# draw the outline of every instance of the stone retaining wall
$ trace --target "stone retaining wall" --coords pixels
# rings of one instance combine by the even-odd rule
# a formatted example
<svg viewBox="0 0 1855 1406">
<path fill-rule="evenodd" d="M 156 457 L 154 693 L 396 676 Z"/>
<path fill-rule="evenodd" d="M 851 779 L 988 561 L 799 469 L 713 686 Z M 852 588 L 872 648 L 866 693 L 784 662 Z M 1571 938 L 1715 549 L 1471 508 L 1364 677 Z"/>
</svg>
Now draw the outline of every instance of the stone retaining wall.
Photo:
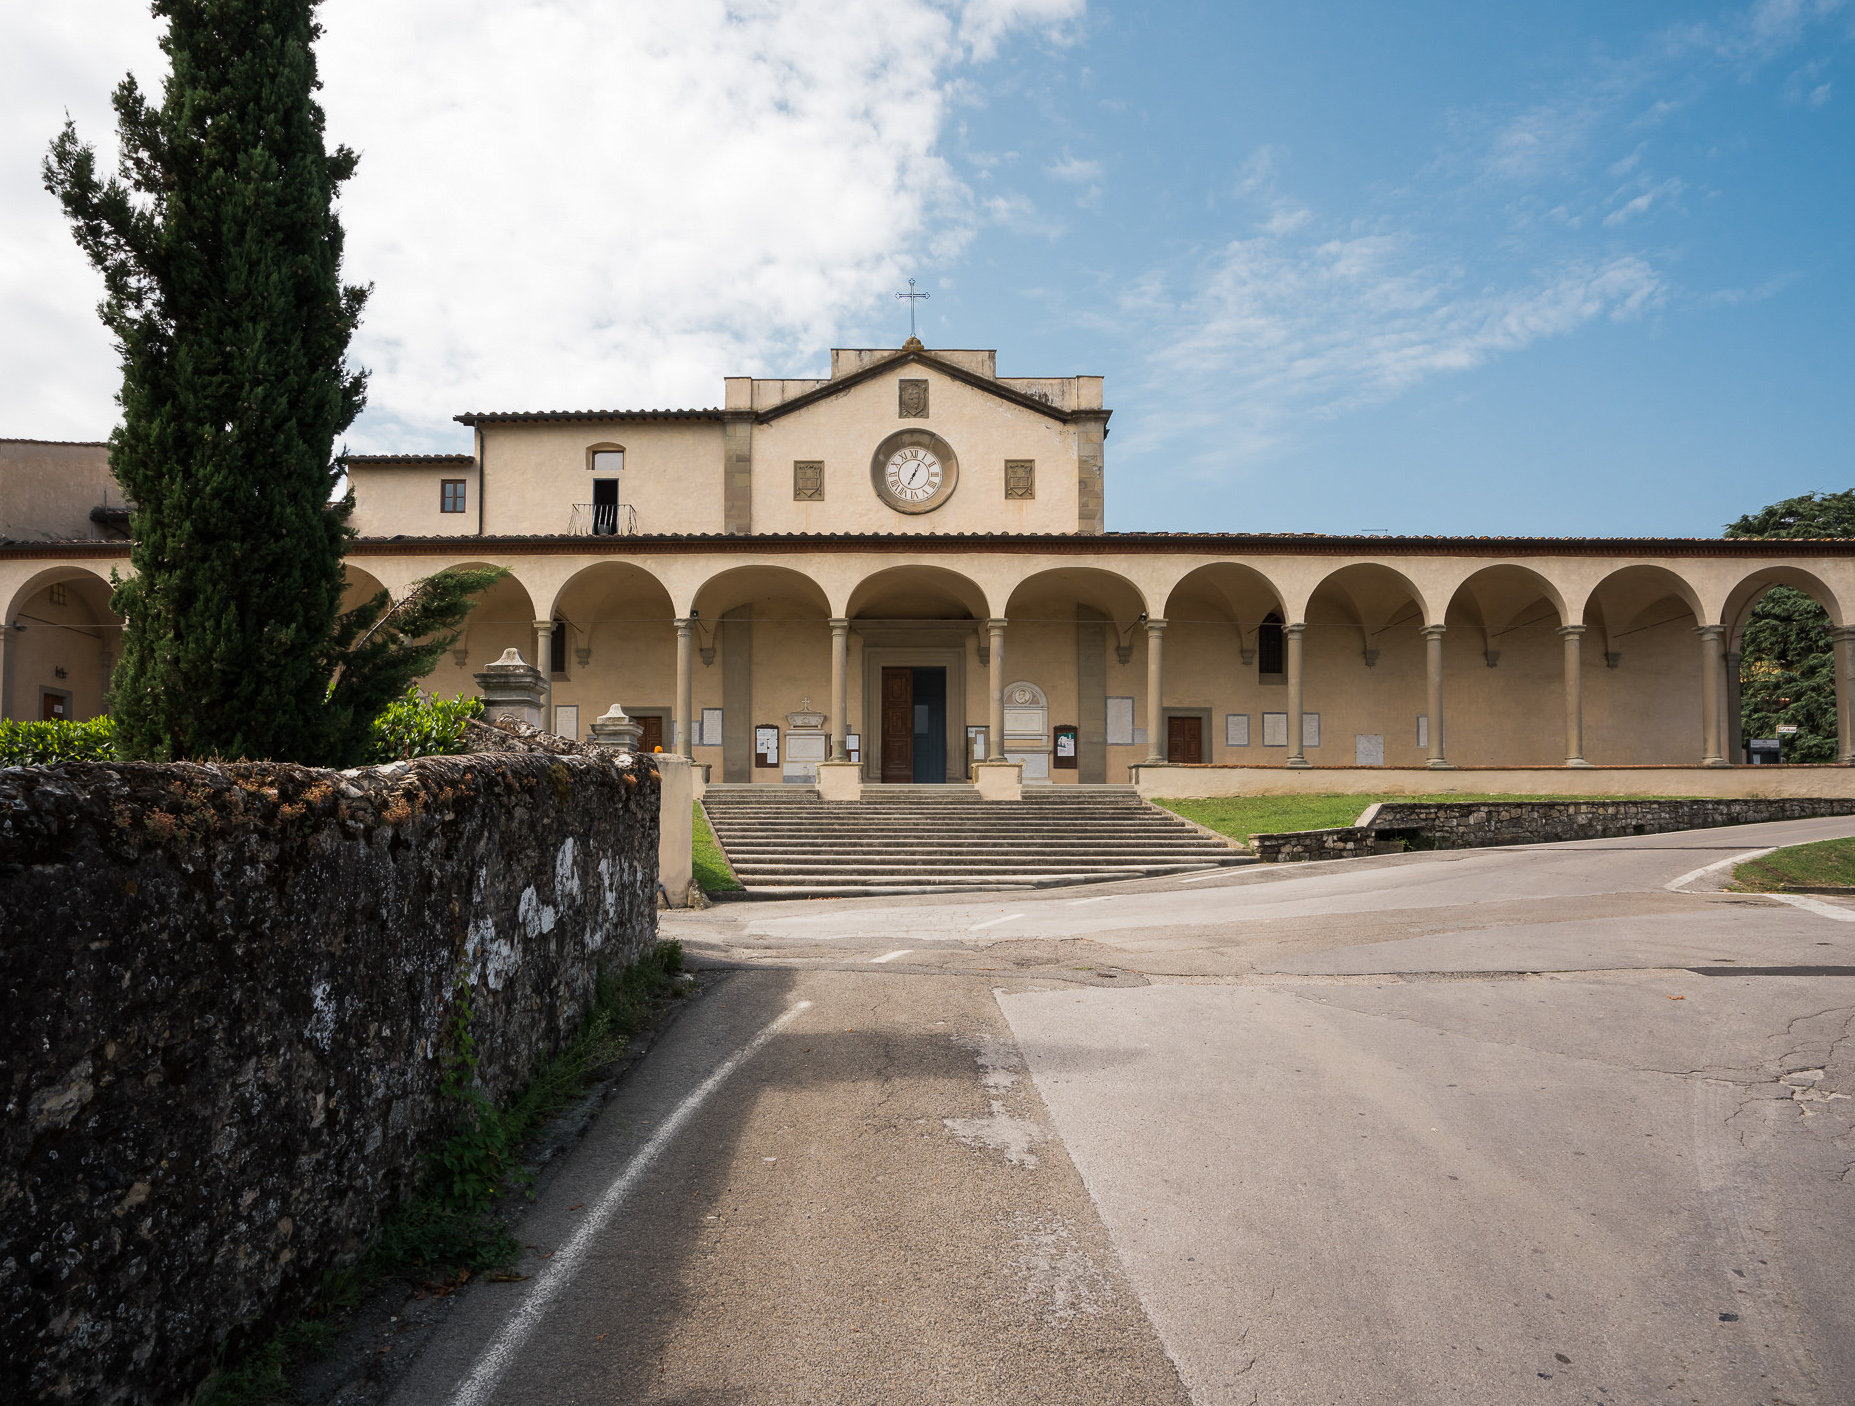
<svg viewBox="0 0 1855 1406">
<path fill-rule="evenodd" d="M 343 774 L 291 766 L 86 764 L 0 771 L 0 1088 L 0 1398 L 165 1403 L 189 1399 L 229 1332 L 235 1349 L 310 1300 L 327 1270 L 353 1262 L 383 1212 L 414 1189 L 424 1153 L 448 1127 L 457 1107 L 439 1092 L 460 1000 L 468 999 L 483 1091 L 506 1099 L 577 1029 L 601 964 L 623 965 L 654 939 L 659 779 L 647 759 L 505 754 L 433 758 Z"/>
<path fill-rule="evenodd" d="M 1601 800 L 1570 802 L 1471 802 L 1427 803 L 1384 802 L 1368 807 L 1353 827 L 1252 836 L 1253 845 L 1263 862 L 1290 862 L 1349 857 L 1411 849 L 1448 849 L 1516 845 L 1615 837 L 1819 817 L 1855 814 L 1855 800 L 1841 798 L 1791 799 Z"/>
</svg>

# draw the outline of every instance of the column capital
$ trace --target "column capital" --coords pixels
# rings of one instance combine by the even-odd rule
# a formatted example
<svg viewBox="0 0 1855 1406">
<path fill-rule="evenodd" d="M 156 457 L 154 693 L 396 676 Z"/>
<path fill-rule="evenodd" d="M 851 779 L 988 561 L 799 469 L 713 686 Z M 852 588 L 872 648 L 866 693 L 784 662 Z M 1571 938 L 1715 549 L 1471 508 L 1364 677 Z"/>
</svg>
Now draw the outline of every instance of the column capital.
<svg viewBox="0 0 1855 1406">
<path fill-rule="evenodd" d="M 1582 624 L 1562 625 L 1556 629 L 1561 638 L 1572 639 L 1582 637 L 1586 632 L 1588 627 Z"/>
<path fill-rule="evenodd" d="M 1302 635 L 1307 627 L 1306 622 L 1295 622 L 1291 623 L 1284 623 L 1281 628 L 1285 636 L 1298 637 Z"/>
<path fill-rule="evenodd" d="M 1149 636 L 1161 633 L 1167 628 L 1169 621 L 1163 618 L 1148 618 L 1143 624 Z"/>
<path fill-rule="evenodd" d="M 1832 643 L 1846 643 L 1855 639 L 1855 626 L 1832 626 L 1828 633 Z"/>
<path fill-rule="evenodd" d="M 556 623 L 553 619 L 537 619 L 533 622 L 533 626 L 536 631 L 552 631 Z"/>
<path fill-rule="evenodd" d="M 1440 640 L 1446 632 L 1446 626 L 1442 624 L 1426 624 L 1420 628 L 1420 633 L 1424 638 Z"/>
<path fill-rule="evenodd" d="M 1725 633 L 1726 627 L 1720 623 L 1693 627 L 1695 634 L 1704 640 L 1719 640 Z"/>
<path fill-rule="evenodd" d="M 1003 617 L 991 617 L 985 622 L 989 632 L 994 634 L 1003 633 L 1009 621 Z"/>
<path fill-rule="evenodd" d="M 833 617 L 828 620 L 829 626 L 834 633 L 843 633 L 848 631 L 850 627 L 850 622 L 848 618 L 838 617 Z"/>
<path fill-rule="evenodd" d="M 672 620 L 679 636 L 686 637 L 690 635 L 695 623 L 691 617 L 679 617 Z"/>
</svg>

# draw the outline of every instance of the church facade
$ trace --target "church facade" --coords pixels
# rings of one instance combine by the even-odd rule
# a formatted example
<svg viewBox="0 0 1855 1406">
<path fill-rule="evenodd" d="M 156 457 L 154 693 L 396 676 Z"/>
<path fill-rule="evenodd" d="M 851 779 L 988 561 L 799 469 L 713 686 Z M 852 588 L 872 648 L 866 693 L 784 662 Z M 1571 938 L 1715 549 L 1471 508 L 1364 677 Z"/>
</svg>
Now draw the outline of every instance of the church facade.
<svg viewBox="0 0 1855 1406">
<path fill-rule="evenodd" d="M 1740 765 L 1736 642 L 1752 604 L 1774 584 L 1797 586 L 1822 602 L 1835 626 L 1842 762 L 1852 761 L 1847 603 L 1855 604 L 1855 543 L 1694 539 L 1517 539 L 1106 532 L 1108 410 L 1101 377 L 1001 378 L 993 351 L 931 350 L 912 339 L 900 349 L 838 349 L 823 380 L 728 379 L 718 408 L 682 410 L 476 412 L 457 416 L 475 438 L 470 455 L 356 456 L 348 460 L 359 536 L 347 564 L 353 593 L 401 592 L 446 566 L 485 563 L 509 568 L 426 685 L 439 694 L 477 691 L 475 675 L 513 649 L 542 672 L 547 723 L 577 736 L 614 703 L 645 728 L 645 741 L 704 763 L 712 782 L 811 783 L 832 758 L 855 762 L 863 785 L 964 783 L 982 762 L 1011 759 L 1026 785 L 1130 782 L 1166 794 L 1391 788 L 1391 774 L 1480 769 L 1542 773 L 1526 790 L 1715 792 L 1754 783 L 1704 776 Z M 100 709 L 114 643 L 104 580 L 126 564 L 120 504 L 110 508 L 98 446 L 0 446 L 0 593 L 6 603 L 5 715 L 87 715 Z M 1802 772 L 1841 792 L 1847 771 L 1758 768 L 1761 787 Z M 1428 789 L 1469 789 L 1438 775 Z"/>
</svg>

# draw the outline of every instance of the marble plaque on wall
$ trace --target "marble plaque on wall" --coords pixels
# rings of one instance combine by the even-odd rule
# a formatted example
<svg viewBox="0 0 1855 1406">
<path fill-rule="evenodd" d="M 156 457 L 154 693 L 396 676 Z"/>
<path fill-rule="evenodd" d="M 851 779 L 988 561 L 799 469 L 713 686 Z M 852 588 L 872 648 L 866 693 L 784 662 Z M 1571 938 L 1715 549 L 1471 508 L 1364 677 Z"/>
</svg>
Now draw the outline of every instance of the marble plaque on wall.
<svg viewBox="0 0 1855 1406">
<path fill-rule="evenodd" d="M 789 762 L 819 762 L 829 759 L 829 738 L 821 734 L 805 734 L 788 732 L 786 739 L 786 755 Z"/>
<path fill-rule="evenodd" d="M 1284 712 L 1266 712 L 1262 714 L 1263 726 L 1263 745 L 1269 747 L 1286 747 L 1288 743 L 1288 714 Z"/>
<path fill-rule="evenodd" d="M 1106 745 L 1132 745 L 1135 741 L 1134 729 L 1135 699 L 1130 696 L 1108 696 L 1106 700 Z"/>
</svg>

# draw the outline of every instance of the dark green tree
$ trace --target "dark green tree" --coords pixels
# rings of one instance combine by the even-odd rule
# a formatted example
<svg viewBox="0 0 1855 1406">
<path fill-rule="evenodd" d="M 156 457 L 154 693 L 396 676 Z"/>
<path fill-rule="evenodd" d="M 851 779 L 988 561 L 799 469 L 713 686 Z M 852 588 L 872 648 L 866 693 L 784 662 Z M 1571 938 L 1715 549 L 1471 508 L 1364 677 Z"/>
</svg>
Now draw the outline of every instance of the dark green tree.
<svg viewBox="0 0 1855 1406">
<path fill-rule="evenodd" d="M 1775 736 L 1778 723 L 1795 724 L 1798 732 L 1780 738 L 1786 762 L 1828 762 L 1836 760 L 1838 743 L 1833 652 L 1828 614 L 1809 594 L 1788 586 L 1775 586 L 1755 604 L 1745 627 L 1741 661 L 1741 725 L 1746 738 Z M 1745 538 L 1855 538 L 1855 490 L 1792 497 L 1740 518 L 1726 528 L 1725 536 Z"/>
<path fill-rule="evenodd" d="M 152 11 L 168 23 L 161 45 L 171 65 L 159 107 L 147 103 L 131 75 L 113 93 L 121 150 L 118 177 L 101 180 L 95 154 L 68 121 L 42 168 L 46 187 L 61 200 L 80 245 L 105 278 L 101 315 L 120 347 L 123 423 L 111 438 L 111 466 L 132 506 L 134 576 L 120 585 L 112 603 L 128 622 L 112 691 L 119 750 L 131 758 L 248 757 L 322 762 L 339 759 L 364 689 L 330 690 L 331 677 L 371 621 L 340 616 L 350 500 L 330 502 L 340 474 L 332 445 L 364 405 L 365 373 L 346 364 L 346 351 L 369 290 L 341 282 L 343 232 L 332 203 L 357 161 L 346 146 L 327 151 L 313 46 L 320 34 L 313 0 L 155 0 Z"/>
</svg>

